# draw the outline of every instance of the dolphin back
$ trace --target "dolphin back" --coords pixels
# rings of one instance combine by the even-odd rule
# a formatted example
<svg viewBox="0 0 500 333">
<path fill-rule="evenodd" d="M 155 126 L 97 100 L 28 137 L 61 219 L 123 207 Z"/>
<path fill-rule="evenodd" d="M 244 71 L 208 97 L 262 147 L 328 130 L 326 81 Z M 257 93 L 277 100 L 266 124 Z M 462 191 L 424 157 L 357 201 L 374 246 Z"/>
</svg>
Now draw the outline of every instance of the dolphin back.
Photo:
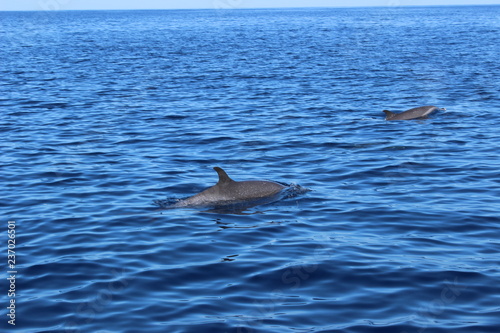
<svg viewBox="0 0 500 333">
<path fill-rule="evenodd" d="M 226 186 L 221 189 L 225 196 L 231 200 L 240 201 L 253 200 L 262 198 L 272 196 L 278 193 L 286 187 L 275 182 L 267 181 L 242 181 L 240 182 L 234 182 Z"/>
<path fill-rule="evenodd" d="M 382 111 L 386 114 L 386 120 L 407 120 L 420 118 L 428 116 L 430 114 L 436 110 L 440 109 L 439 108 L 435 106 L 422 106 L 420 107 L 416 107 L 400 113 L 394 113 L 390 111 L 386 110 Z"/>
<path fill-rule="evenodd" d="M 272 197 L 279 194 L 286 186 L 270 181 L 233 181 L 222 168 L 214 167 L 214 170 L 218 173 L 219 179 L 217 184 L 197 194 L 177 202 L 171 207 L 183 207 L 224 205 L 252 201 Z"/>
</svg>

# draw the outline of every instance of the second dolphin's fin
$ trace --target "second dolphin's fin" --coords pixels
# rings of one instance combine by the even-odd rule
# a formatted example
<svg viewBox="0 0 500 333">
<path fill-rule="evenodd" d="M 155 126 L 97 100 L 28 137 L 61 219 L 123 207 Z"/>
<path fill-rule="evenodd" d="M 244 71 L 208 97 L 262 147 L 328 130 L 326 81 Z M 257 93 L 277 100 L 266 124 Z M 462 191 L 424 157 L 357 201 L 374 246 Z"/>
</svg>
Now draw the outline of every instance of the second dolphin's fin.
<svg viewBox="0 0 500 333">
<path fill-rule="evenodd" d="M 392 112 L 387 110 L 383 110 L 383 111 L 386 115 L 386 120 L 388 120 L 394 117 L 396 114 Z"/>
</svg>

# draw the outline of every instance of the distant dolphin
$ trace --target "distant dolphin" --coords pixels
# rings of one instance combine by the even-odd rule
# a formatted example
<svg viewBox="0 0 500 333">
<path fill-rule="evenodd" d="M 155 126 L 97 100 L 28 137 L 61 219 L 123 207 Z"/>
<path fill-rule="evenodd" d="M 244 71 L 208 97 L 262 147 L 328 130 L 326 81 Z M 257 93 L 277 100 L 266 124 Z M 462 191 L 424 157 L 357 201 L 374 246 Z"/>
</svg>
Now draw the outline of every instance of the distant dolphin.
<svg viewBox="0 0 500 333">
<path fill-rule="evenodd" d="M 172 207 L 191 207 L 198 206 L 221 205 L 227 205 L 231 204 L 257 200 L 274 196 L 287 187 L 276 182 L 266 181 L 235 181 L 230 178 L 224 170 L 218 167 L 212 168 L 218 173 L 219 179 L 217 184 L 195 195 L 182 200 L 174 204 Z"/>
<path fill-rule="evenodd" d="M 386 115 L 386 120 L 406 120 L 420 118 L 424 117 L 428 115 L 437 110 L 447 110 L 444 108 L 439 108 L 435 106 L 420 106 L 422 107 L 417 107 L 397 114 L 387 110 L 382 110 Z"/>
</svg>

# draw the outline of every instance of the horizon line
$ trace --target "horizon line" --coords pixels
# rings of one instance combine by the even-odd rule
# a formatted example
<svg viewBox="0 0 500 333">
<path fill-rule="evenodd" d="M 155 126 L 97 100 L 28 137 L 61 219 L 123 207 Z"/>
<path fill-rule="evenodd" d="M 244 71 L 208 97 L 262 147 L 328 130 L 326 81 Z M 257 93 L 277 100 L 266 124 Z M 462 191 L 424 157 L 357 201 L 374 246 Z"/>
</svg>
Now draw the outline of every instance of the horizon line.
<svg viewBox="0 0 500 333">
<path fill-rule="evenodd" d="M 277 7 L 253 7 L 219 8 L 212 7 L 194 8 L 108 8 L 94 9 L 90 8 L 82 9 L 9 9 L 0 10 L 0 12 L 54 12 L 77 11 L 135 11 L 142 10 L 146 11 L 163 10 L 210 10 L 219 11 L 217 10 L 225 11 L 248 10 L 262 10 L 295 9 L 328 9 L 363 8 L 391 8 L 414 7 L 446 7 L 489 6 L 500 6 L 500 4 L 442 4 L 440 5 L 403 5 L 393 6 L 389 5 L 355 6 L 319 6 Z"/>
</svg>

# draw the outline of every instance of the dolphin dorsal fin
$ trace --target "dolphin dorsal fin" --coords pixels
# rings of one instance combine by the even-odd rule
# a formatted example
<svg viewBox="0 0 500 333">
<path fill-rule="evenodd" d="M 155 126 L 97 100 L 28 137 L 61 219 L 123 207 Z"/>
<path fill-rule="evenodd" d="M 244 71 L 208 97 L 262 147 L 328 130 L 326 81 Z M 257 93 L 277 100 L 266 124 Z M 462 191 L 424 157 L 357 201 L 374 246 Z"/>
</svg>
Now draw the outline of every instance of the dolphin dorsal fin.
<svg viewBox="0 0 500 333">
<path fill-rule="evenodd" d="M 222 168 L 218 167 L 214 167 L 213 169 L 218 173 L 219 179 L 217 184 L 221 185 L 223 184 L 227 184 L 233 181 Z"/>
<path fill-rule="evenodd" d="M 383 110 L 383 111 L 386 115 L 386 120 L 391 118 L 395 116 L 396 114 L 392 112 L 387 110 Z"/>
</svg>

